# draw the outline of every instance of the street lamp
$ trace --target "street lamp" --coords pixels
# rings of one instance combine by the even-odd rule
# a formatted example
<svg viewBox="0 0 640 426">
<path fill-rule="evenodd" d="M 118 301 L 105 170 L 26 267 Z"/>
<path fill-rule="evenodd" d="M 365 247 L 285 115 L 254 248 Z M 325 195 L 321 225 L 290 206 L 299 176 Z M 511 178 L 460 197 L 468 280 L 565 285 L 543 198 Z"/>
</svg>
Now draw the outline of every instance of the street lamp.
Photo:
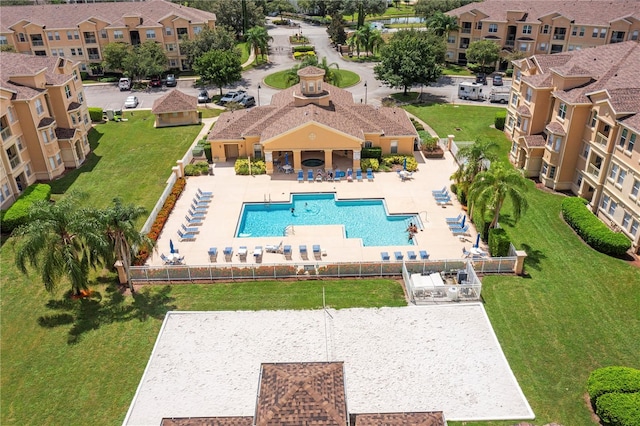
<svg viewBox="0 0 640 426">
<path fill-rule="evenodd" d="M 260 84 L 258 84 L 257 88 L 258 92 L 257 94 L 258 102 L 258 106 L 260 106 L 260 94 L 259 92 L 261 88 Z"/>
<path fill-rule="evenodd" d="M 365 92 L 365 102 L 363 103 L 367 104 L 367 92 L 368 90 L 367 83 L 366 80 L 364 84 Z"/>
</svg>

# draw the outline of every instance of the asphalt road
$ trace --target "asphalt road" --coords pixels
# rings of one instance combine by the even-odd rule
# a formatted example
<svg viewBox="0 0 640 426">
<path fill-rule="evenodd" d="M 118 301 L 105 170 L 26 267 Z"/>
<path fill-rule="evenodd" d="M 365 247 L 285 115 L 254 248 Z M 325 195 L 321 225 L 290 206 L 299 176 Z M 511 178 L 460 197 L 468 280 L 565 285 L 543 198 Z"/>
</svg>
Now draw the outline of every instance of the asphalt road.
<svg viewBox="0 0 640 426">
<path fill-rule="evenodd" d="M 326 57 L 328 62 L 337 64 L 339 68 L 355 72 L 360 75 L 361 81 L 347 90 L 353 92 L 354 100 L 374 105 L 380 105 L 383 98 L 399 91 L 386 86 L 374 78 L 374 63 L 356 63 L 346 60 L 331 46 L 325 27 L 301 23 L 299 28 L 268 25 L 269 34 L 274 38 L 270 45 L 269 64 L 243 72 L 243 78 L 234 85 L 225 88 L 224 92 L 238 88 L 244 89 L 256 98 L 259 105 L 269 104 L 272 96 L 279 91 L 265 85 L 263 79 L 271 73 L 291 68 L 296 62 L 292 57 L 289 37 L 299 32 L 308 37 L 311 44 L 315 45 L 318 58 Z M 151 88 L 146 90 L 120 91 L 116 83 L 111 84 L 93 84 L 85 85 L 85 94 L 88 105 L 117 110 L 122 109 L 125 99 L 132 94 L 139 98 L 138 109 L 150 109 L 156 99 L 173 88 Z M 462 81 L 475 81 L 470 77 L 442 77 L 439 81 L 428 86 L 411 88 L 415 91 L 420 91 L 435 101 L 460 104 L 479 104 L 503 107 L 503 105 L 477 101 L 465 101 L 457 98 L 457 84 Z M 177 89 L 196 97 L 201 88 L 194 86 L 195 79 L 179 79 Z M 210 95 L 218 94 L 219 88 L 207 87 Z M 491 87 L 490 81 L 485 90 L 488 94 Z"/>
</svg>

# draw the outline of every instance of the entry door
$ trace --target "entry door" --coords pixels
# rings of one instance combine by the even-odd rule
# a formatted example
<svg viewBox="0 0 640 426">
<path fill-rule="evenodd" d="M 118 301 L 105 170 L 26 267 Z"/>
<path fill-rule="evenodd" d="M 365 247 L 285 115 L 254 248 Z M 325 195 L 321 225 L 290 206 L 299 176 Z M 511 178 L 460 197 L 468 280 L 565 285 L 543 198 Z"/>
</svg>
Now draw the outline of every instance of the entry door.
<svg viewBox="0 0 640 426">
<path fill-rule="evenodd" d="M 225 156 L 227 160 L 237 158 L 239 154 L 239 149 L 237 144 L 229 144 L 225 145 Z"/>
</svg>

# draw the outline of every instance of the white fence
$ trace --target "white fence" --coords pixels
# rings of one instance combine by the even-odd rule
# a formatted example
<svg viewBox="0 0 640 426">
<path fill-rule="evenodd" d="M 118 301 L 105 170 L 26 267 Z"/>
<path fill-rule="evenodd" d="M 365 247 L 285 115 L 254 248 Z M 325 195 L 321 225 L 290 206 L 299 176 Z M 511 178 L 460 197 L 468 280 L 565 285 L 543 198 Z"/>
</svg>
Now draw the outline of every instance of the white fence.
<svg viewBox="0 0 640 426">
<path fill-rule="evenodd" d="M 403 277 L 408 298 L 412 303 L 419 304 L 425 304 L 466 301 L 479 301 L 481 296 L 482 284 L 474 270 L 473 264 L 471 260 L 466 260 L 466 264 L 461 268 L 441 271 L 424 269 L 423 271 L 410 273 L 410 269 L 403 265 Z"/>
</svg>

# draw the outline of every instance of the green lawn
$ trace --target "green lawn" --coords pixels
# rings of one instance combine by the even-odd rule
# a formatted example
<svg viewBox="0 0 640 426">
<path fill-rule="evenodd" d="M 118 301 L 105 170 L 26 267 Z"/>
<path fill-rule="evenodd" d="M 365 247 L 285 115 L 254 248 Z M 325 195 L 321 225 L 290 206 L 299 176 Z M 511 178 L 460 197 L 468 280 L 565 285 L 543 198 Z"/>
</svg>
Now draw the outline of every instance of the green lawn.
<svg viewBox="0 0 640 426">
<path fill-rule="evenodd" d="M 277 89 L 284 89 L 289 87 L 293 84 L 288 84 L 285 79 L 287 74 L 288 70 L 284 70 L 268 75 L 264 80 L 265 84 Z M 337 86 L 343 88 L 350 87 L 358 83 L 359 83 L 360 79 L 359 75 L 353 72 L 346 70 L 336 70 L 340 75 L 340 84 Z"/>
<path fill-rule="evenodd" d="M 473 74 L 465 67 L 455 64 L 448 63 L 444 69 L 442 74 L 445 75 L 468 76 L 472 76 Z"/>
<path fill-rule="evenodd" d="M 54 198 L 71 189 L 87 193 L 89 197 L 85 203 L 98 207 L 103 207 L 109 204 L 114 196 L 120 196 L 125 203 L 132 203 L 152 209 L 164 187 L 174 165 L 182 157 L 201 129 L 200 125 L 159 128 L 153 128 L 154 118 L 150 111 L 131 111 L 124 114 L 129 122 L 110 122 L 96 125 L 89 135 L 92 152 L 82 167 L 70 171 L 63 177 L 51 183 Z"/>
</svg>

